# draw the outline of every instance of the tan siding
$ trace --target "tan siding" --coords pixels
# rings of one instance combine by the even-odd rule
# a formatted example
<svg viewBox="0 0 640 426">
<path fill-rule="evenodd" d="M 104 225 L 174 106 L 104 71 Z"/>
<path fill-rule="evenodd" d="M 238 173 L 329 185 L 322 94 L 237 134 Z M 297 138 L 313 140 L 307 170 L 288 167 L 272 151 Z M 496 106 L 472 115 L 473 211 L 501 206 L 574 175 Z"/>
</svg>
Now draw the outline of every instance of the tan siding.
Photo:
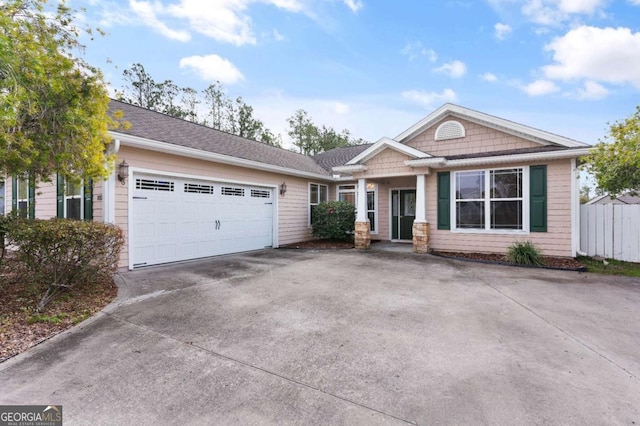
<svg viewBox="0 0 640 426">
<path fill-rule="evenodd" d="M 404 162 L 410 158 L 406 155 L 394 150 L 394 149 L 387 148 L 366 162 L 367 170 L 364 174 L 364 177 L 383 176 L 390 176 L 402 174 L 413 174 L 414 172 L 413 168 L 405 165 Z"/>
<path fill-rule="evenodd" d="M 57 189 L 54 175 L 51 182 L 40 182 L 36 184 L 35 215 L 37 219 L 49 219 L 57 217 Z"/>
<path fill-rule="evenodd" d="M 540 144 L 486 127 L 481 125 L 457 118 L 447 117 L 434 125 L 421 134 L 408 141 L 407 145 L 435 156 L 448 156 L 516 149 L 535 147 L 540 147 Z M 436 141 L 434 139 L 436 130 L 441 123 L 452 119 L 458 121 L 465 127 L 466 135 L 464 138 Z"/>
<path fill-rule="evenodd" d="M 101 180 L 94 180 L 93 185 L 93 221 L 103 222 L 103 208 L 104 204 L 102 199 L 103 195 L 104 182 Z"/>
<path fill-rule="evenodd" d="M 285 196 L 279 195 L 279 189 L 274 190 L 278 197 L 278 241 L 282 245 L 306 240 L 311 238 L 311 233 L 308 224 L 308 188 L 309 180 L 280 174 L 215 163 L 127 147 L 122 147 L 118 155 L 120 159 L 126 159 L 131 168 L 146 169 L 191 175 L 258 184 L 273 185 L 279 187 L 282 182 L 286 182 L 287 190 Z M 116 222 L 126 233 L 128 225 L 128 212 L 127 208 L 128 194 L 128 185 L 121 185 L 116 182 Z M 121 257 L 120 266 L 128 266 L 128 241 Z M 313 182 L 326 184 L 331 188 L 330 184 L 326 182 L 310 180 Z"/>
<path fill-rule="evenodd" d="M 516 241 L 532 240 L 542 251 L 544 255 L 573 257 L 571 241 L 571 181 L 572 177 L 570 160 L 560 160 L 547 163 L 547 186 L 548 190 L 547 207 L 547 232 L 532 232 L 527 235 L 521 235 L 469 233 L 459 233 L 437 229 L 437 180 L 436 173 L 427 177 L 427 219 L 430 223 L 430 248 L 434 250 L 468 252 L 504 253 L 509 245 Z"/>
</svg>

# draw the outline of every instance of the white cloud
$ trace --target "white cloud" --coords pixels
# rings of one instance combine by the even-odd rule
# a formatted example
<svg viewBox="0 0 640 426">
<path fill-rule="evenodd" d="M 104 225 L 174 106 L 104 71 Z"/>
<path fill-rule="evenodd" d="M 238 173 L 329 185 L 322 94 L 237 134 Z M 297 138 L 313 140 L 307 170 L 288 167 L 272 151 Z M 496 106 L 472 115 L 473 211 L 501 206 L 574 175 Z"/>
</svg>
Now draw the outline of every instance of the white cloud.
<svg viewBox="0 0 640 426">
<path fill-rule="evenodd" d="M 363 4 L 361 0 L 343 0 L 344 3 L 352 12 L 357 13 L 363 6 Z"/>
<path fill-rule="evenodd" d="M 485 81 L 490 82 L 495 82 L 499 79 L 498 78 L 495 74 L 488 72 L 485 73 L 479 76 L 479 78 Z"/>
<path fill-rule="evenodd" d="M 496 23 L 494 26 L 494 31 L 495 29 L 494 35 L 498 40 L 502 40 L 508 35 L 512 32 L 512 27 L 507 24 L 500 23 Z"/>
<path fill-rule="evenodd" d="M 230 61 L 212 53 L 211 55 L 186 57 L 181 59 L 179 65 L 181 69 L 185 68 L 194 70 L 202 79 L 210 82 L 219 81 L 225 84 L 234 84 L 244 79 L 243 74 Z"/>
<path fill-rule="evenodd" d="M 601 12 L 608 0 L 526 0 L 521 10 L 523 15 L 535 23 L 548 26 L 554 26 L 570 19 L 574 15 L 592 15 L 597 12 Z"/>
<path fill-rule="evenodd" d="M 273 30 L 272 34 L 275 41 L 280 42 L 285 40 L 286 39 L 284 35 L 283 35 L 277 30 Z"/>
<path fill-rule="evenodd" d="M 540 96 L 550 94 L 558 91 L 559 89 L 554 82 L 547 80 L 540 79 L 533 82 L 520 88 L 530 96 Z"/>
<path fill-rule="evenodd" d="M 154 29 L 168 38 L 185 41 L 190 39 L 190 31 L 199 33 L 221 42 L 233 44 L 238 46 L 246 44 L 256 44 L 257 40 L 252 30 L 252 21 L 247 9 L 253 3 L 265 3 L 286 11 L 292 13 L 308 12 L 300 0 L 180 0 L 175 3 L 166 5 L 160 1 L 140 0 L 129 0 L 130 9 L 141 19 L 142 23 Z M 172 30 L 166 23 L 168 19 L 190 30 Z M 361 6 L 361 1 L 348 0 L 355 7 Z M 110 21 L 117 22 L 112 16 Z"/>
<path fill-rule="evenodd" d="M 403 49 L 401 49 L 400 53 L 408 57 L 410 61 L 412 61 L 422 56 L 428 57 L 429 61 L 434 62 L 438 59 L 438 56 L 434 49 L 424 47 L 420 41 L 408 42 Z"/>
<path fill-rule="evenodd" d="M 162 7 L 158 4 L 153 5 L 149 2 L 143 1 L 130 0 L 129 3 L 131 9 L 142 21 L 146 25 L 154 29 L 167 38 L 184 42 L 189 41 L 191 37 L 189 33 L 185 31 L 174 30 L 169 27 L 158 19 L 157 14 L 158 10 Z"/>
<path fill-rule="evenodd" d="M 591 100 L 597 100 L 605 98 L 609 93 L 607 89 L 601 85 L 593 81 L 587 80 L 589 81 L 585 81 L 583 88 L 577 90 L 577 95 L 578 99 Z"/>
<path fill-rule="evenodd" d="M 465 75 L 467 70 L 466 65 L 462 62 L 458 60 L 453 61 L 445 64 L 438 68 L 435 68 L 434 71 L 446 74 L 453 78 L 459 78 Z"/>
<path fill-rule="evenodd" d="M 416 90 L 405 91 L 401 93 L 401 96 L 406 99 L 416 102 L 423 105 L 427 107 L 431 107 L 435 104 L 433 103 L 454 102 L 457 100 L 457 95 L 453 90 L 449 89 L 444 89 L 441 93 L 433 92 L 428 92 Z"/>
<path fill-rule="evenodd" d="M 345 104 L 346 103 L 335 101 L 337 102 L 332 102 L 332 108 L 335 113 L 341 115 L 349 114 L 350 110 L 350 109 L 349 105 Z"/>
<path fill-rule="evenodd" d="M 629 83 L 640 89 L 640 67 L 635 66 L 640 55 L 640 32 L 632 33 L 629 28 L 599 28 L 588 26 L 581 26 L 570 31 L 563 36 L 555 39 L 544 48 L 548 51 L 552 51 L 555 63 L 541 68 L 547 78 L 561 80 L 583 79 L 618 84 Z"/>
<path fill-rule="evenodd" d="M 639 5 L 640 7 L 640 0 L 629 0 L 629 4 L 630 3 L 633 5 Z"/>
</svg>

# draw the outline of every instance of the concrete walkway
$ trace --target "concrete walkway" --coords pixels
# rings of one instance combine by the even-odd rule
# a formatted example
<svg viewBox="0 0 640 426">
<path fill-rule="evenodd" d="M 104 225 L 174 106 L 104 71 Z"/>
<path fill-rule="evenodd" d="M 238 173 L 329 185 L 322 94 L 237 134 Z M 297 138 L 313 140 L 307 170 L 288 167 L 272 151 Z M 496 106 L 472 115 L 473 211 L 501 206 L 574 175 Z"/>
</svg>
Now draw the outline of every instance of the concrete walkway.
<svg viewBox="0 0 640 426">
<path fill-rule="evenodd" d="M 63 404 L 66 424 L 177 424 L 621 424 L 640 425 L 640 280 L 575 273 L 485 265 L 403 253 L 346 250 L 333 252 L 273 250 L 133 271 L 123 274 L 123 298 L 99 317 L 0 365 L 0 404 Z"/>
</svg>

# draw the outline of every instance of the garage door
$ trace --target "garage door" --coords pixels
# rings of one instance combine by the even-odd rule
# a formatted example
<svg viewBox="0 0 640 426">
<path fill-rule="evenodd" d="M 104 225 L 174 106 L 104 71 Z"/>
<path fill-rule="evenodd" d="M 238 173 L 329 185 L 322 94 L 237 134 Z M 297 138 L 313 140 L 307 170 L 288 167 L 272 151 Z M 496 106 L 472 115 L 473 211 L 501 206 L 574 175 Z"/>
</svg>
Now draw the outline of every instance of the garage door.
<svg viewBox="0 0 640 426">
<path fill-rule="evenodd" d="M 132 199 L 132 233 L 132 267 L 137 267 L 253 250 L 271 247 L 273 243 L 273 189 L 263 187 L 161 176 L 134 174 L 134 189 Z"/>
</svg>

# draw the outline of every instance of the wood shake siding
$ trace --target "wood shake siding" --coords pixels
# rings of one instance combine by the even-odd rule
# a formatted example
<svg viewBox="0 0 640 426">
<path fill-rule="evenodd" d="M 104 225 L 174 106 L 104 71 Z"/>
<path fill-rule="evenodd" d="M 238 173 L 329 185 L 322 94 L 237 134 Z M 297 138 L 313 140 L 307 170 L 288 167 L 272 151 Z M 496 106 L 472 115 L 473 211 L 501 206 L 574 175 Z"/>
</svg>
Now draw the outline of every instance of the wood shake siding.
<svg viewBox="0 0 640 426">
<path fill-rule="evenodd" d="M 436 157 L 490 152 L 514 149 L 538 147 L 541 146 L 536 143 L 474 123 L 462 119 L 451 117 L 447 117 L 431 127 L 429 129 L 407 142 L 408 146 L 415 148 Z M 448 120 L 454 120 L 459 122 L 465 127 L 466 135 L 464 138 L 434 141 L 435 132 L 439 125 Z"/>
<path fill-rule="evenodd" d="M 308 225 L 308 185 L 310 181 L 320 183 L 331 184 L 317 180 L 300 178 L 279 174 L 183 157 L 122 146 L 118 154 L 119 159 L 126 159 L 131 168 L 155 170 L 160 174 L 168 172 L 249 183 L 278 186 L 285 181 L 287 185 L 287 191 L 285 195 L 281 196 L 278 188 L 274 189 L 274 196 L 278 196 L 278 212 L 273 211 L 278 217 L 278 239 L 280 245 L 311 239 L 311 231 Z M 116 186 L 116 222 L 128 236 L 128 185 L 122 185 L 117 181 Z M 128 240 L 122 252 L 119 266 L 124 267 L 128 265 Z"/>
<path fill-rule="evenodd" d="M 405 165 L 404 162 L 410 158 L 406 155 L 392 149 L 387 148 L 365 163 L 367 167 L 367 171 L 364 172 L 364 177 L 373 176 L 391 176 L 405 174 L 413 174 L 414 170 L 410 167 Z"/>
<path fill-rule="evenodd" d="M 437 178 L 435 173 L 427 177 L 427 219 L 430 223 L 430 235 L 429 248 L 438 251 L 504 253 L 513 242 L 530 240 L 540 248 L 544 255 L 567 257 L 573 257 L 571 233 L 572 228 L 571 219 L 571 181 L 572 177 L 570 160 L 558 160 L 550 162 L 530 164 L 547 164 L 547 232 L 531 232 L 526 235 L 488 233 L 466 233 L 437 229 Z M 525 166 L 529 164 L 511 164 L 498 167 L 501 168 Z M 486 168 L 497 168 L 493 166 Z M 455 169 L 455 171 L 466 169 Z"/>
</svg>

